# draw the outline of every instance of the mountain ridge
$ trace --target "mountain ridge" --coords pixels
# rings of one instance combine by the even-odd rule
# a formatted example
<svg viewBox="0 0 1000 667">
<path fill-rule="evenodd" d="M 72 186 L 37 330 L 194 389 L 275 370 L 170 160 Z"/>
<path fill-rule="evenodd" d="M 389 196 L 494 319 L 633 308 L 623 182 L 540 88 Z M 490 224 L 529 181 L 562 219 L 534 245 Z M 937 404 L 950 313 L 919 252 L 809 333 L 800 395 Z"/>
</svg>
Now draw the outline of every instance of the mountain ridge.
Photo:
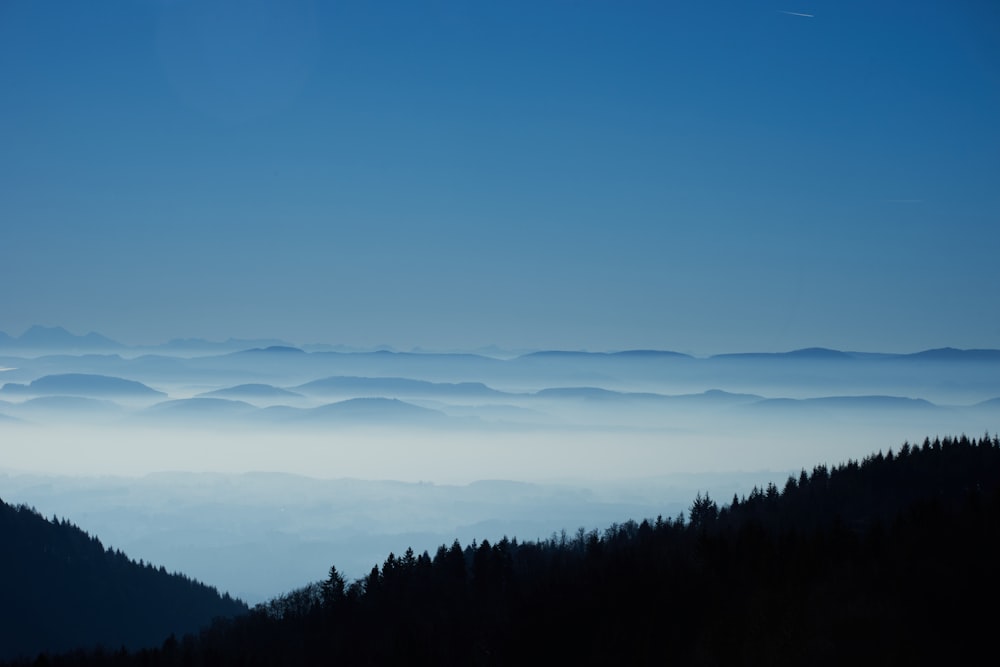
<svg viewBox="0 0 1000 667">
<path fill-rule="evenodd" d="M 12 506 L 0 499 L 0 582 L 4 603 L 0 608 L 0 659 L 32 658 L 40 653 L 87 649 L 99 645 L 137 649 L 159 646 L 168 635 L 196 631 L 217 616 L 235 616 L 248 611 L 243 603 L 180 574 L 168 574 L 165 569 L 128 558 L 65 520 L 48 520 L 27 506 Z"/>
<path fill-rule="evenodd" d="M 7 383 L 0 387 L 0 393 L 24 395 L 71 395 L 94 396 L 125 396 L 144 397 L 167 396 L 164 392 L 156 390 L 140 382 L 107 375 L 83 373 L 63 373 L 43 376 L 32 381 L 28 384 Z"/>
<path fill-rule="evenodd" d="M 94 331 L 75 335 L 62 326 L 47 326 L 35 324 L 30 326 L 19 337 L 0 330 L 0 349 L 34 346 L 40 349 L 59 349 L 82 350 L 87 349 L 155 351 L 179 350 L 228 353 L 254 351 L 277 351 L 282 348 L 294 349 L 300 352 L 312 353 L 450 356 L 474 356 L 497 360 L 588 357 L 706 359 L 742 356 L 843 359 L 862 357 L 866 355 L 930 359 L 960 359 L 985 358 L 993 361 L 1000 360 L 1000 348 L 955 348 L 951 347 L 931 348 L 910 353 L 902 352 L 867 352 L 814 346 L 775 352 L 729 352 L 700 356 L 664 349 L 642 348 L 598 351 L 578 350 L 539 349 L 518 354 L 504 354 L 499 359 L 482 353 L 504 349 L 496 345 L 455 352 L 412 351 L 406 352 L 389 349 L 384 346 L 373 346 L 367 349 L 324 342 L 309 343 L 300 345 L 276 338 L 252 338 L 246 339 L 231 337 L 219 342 L 197 337 L 173 338 L 161 343 L 147 344 L 126 344 Z"/>
</svg>

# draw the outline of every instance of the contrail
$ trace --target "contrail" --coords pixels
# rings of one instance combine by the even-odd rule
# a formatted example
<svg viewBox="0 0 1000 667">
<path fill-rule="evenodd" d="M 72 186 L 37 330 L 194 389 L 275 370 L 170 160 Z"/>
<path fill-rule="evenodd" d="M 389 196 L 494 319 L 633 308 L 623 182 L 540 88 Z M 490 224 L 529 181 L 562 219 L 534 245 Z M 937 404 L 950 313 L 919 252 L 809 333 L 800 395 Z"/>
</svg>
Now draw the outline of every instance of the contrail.
<svg viewBox="0 0 1000 667">
<path fill-rule="evenodd" d="M 782 10 L 778 10 L 779 12 L 787 15 L 803 17 L 814 18 L 815 16 L 811 14 L 797 12 Z"/>
</svg>

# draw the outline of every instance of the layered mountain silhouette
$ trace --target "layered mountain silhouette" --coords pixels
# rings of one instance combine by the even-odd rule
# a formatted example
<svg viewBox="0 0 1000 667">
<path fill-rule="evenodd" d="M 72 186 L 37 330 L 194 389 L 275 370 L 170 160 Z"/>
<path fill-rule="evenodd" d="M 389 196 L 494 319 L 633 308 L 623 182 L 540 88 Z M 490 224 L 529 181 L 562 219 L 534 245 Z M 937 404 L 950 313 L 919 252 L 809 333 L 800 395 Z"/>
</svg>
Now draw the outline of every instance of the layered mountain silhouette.
<svg viewBox="0 0 1000 667">
<path fill-rule="evenodd" d="M 195 354 L 202 355 L 214 353 L 226 353 L 252 349 L 259 349 L 280 346 L 292 347 L 290 343 L 277 339 L 244 339 L 232 338 L 222 341 L 211 341 L 200 338 L 177 338 L 161 344 L 147 347 L 161 354 Z"/>
<path fill-rule="evenodd" d="M 821 408 L 829 410 L 857 410 L 876 411 L 923 410 L 935 409 L 939 407 L 929 401 L 904 397 L 884 396 L 833 396 L 816 398 L 798 399 L 783 398 L 777 399 L 764 399 L 753 403 L 752 407 L 773 409 L 782 408 L 793 409 L 800 408 Z"/>
<path fill-rule="evenodd" d="M 951 348 L 939 348 L 901 356 L 911 359 L 937 361 L 989 362 L 1000 362 L 1000 350 L 988 349 L 970 349 L 966 350 Z"/>
<path fill-rule="evenodd" d="M 236 355 L 258 355 L 265 354 L 269 355 L 282 354 L 306 354 L 306 352 L 300 348 L 288 345 L 273 345 L 262 348 L 257 347 L 232 353 Z"/>
<path fill-rule="evenodd" d="M 454 418 L 477 418 L 497 428 L 574 429 L 579 427 L 710 430 L 730 418 L 752 420 L 759 429 L 767 417 L 821 415 L 848 425 L 854 416 L 884 415 L 899 422 L 908 413 L 920 417 L 919 429 L 940 432 L 966 427 L 976 431 L 994 427 L 997 407 L 986 400 L 1000 395 L 1000 351 L 940 349 L 911 354 L 879 354 L 810 348 L 781 353 L 718 355 L 704 359 L 664 350 L 605 352 L 546 350 L 503 359 L 471 354 L 381 351 L 307 350 L 278 340 L 228 340 L 214 348 L 201 340 L 179 340 L 150 354 L 70 352 L 18 356 L 16 348 L 4 347 L 1 397 L 22 406 L 2 409 L 8 416 L 38 423 L 88 418 L 86 404 L 65 402 L 62 416 L 59 401 L 26 403 L 29 399 L 60 396 L 115 400 L 138 420 L 204 423 L 216 418 L 235 423 L 336 423 L 338 411 L 349 410 L 321 406 L 351 399 L 395 399 Z M 58 328 L 33 327 L 19 338 L 58 346 L 86 339 L 97 345 L 109 340 L 97 334 L 87 339 Z M 350 417 L 357 424 L 366 413 L 374 424 L 399 422 L 402 409 L 388 403 Z M 137 414 L 134 407 L 167 399 L 182 401 Z M 114 416 L 110 405 L 90 404 L 97 419 Z M 261 413 L 259 405 L 274 408 Z"/>
<path fill-rule="evenodd" d="M 594 401 L 661 401 L 667 397 L 656 393 L 623 392 L 594 387 L 567 387 L 565 388 L 548 388 L 536 392 L 535 396 L 541 398 L 566 399 L 574 399 Z"/>
<path fill-rule="evenodd" d="M 125 347 L 120 343 L 94 332 L 83 335 L 75 335 L 61 327 L 49 327 L 34 325 L 17 337 L 12 337 L 6 334 L 0 335 L 0 347 L 6 347 L 32 351 L 103 351 L 120 349 Z"/>
<path fill-rule="evenodd" d="M 802 360 L 835 361 L 853 360 L 856 356 L 851 353 L 827 348 L 813 347 L 784 352 L 766 353 L 732 353 L 713 355 L 710 359 L 721 360 Z"/>
<path fill-rule="evenodd" d="M 525 360 L 560 359 L 637 359 L 670 358 L 678 359 L 691 358 L 690 355 L 672 351 L 660 350 L 628 350 L 613 352 L 569 351 L 561 350 L 542 350 L 521 355 L 517 358 Z"/>
<path fill-rule="evenodd" d="M 266 399 L 299 398 L 301 394 L 271 385 L 259 383 L 249 383 L 206 392 L 199 394 L 199 397 L 241 399 Z"/>
<path fill-rule="evenodd" d="M 66 396 L 57 395 L 36 397 L 12 405 L 7 409 L 8 413 L 17 417 L 39 422 L 60 421 L 84 421 L 114 419 L 126 414 L 125 408 L 112 400 L 75 396 Z"/>
<path fill-rule="evenodd" d="M 355 398 L 318 407 L 304 412 L 304 418 L 311 420 L 330 420 L 340 422 L 351 422 L 385 424 L 394 423 L 445 424 L 449 418 L 439 411 L 421 407 L 397 399 L 385 398 Z"/>
<path fill-rule="evenodd" d="M 259 408 L 245 401 L 210 397 L 167 400 L 134 414 L 133 420 L 139 422 L 150 420 L 183 426 L 207 423 L 254 425 L 354 425 L 385 426 L 392 425 L 410 425 L 443 426 L 469 423 L 468 419 L 452 418 L 440 411 L 422 407 L 396 399 L 379 397 L 350 399 L 309 408 L 301 408 L 281 405 Z"/>
<path fill-rule="evenodd" d="M 1000 409 L 1000 397 L 996 397 L 998 398 L 989 399 L 976 404 L 972 407 L 980 409 Z"/>
<path fill-rule="evenodd" d="M 295 387 L 296 392 L 313 395 L 365 395 L 387 397 L 460 397 L 491 398 L 506 395 L 478 382 L 442 383 L 411 379 L 391 377 L 372 377 L 336 376 L 317 380 Z"/>
<path fill-rule="evenodd" d="M 68 373 L 44 376 L 33 381 L 29 384 L 7 383 L 0 389 L 0 393 L 25 396 L 60 395 L 94 397 L 116 397 L 153 398 L 165 396 L 163 392 L 151 388 L 140 382 L 111 376 L 77 373 Z"/>
</svg>

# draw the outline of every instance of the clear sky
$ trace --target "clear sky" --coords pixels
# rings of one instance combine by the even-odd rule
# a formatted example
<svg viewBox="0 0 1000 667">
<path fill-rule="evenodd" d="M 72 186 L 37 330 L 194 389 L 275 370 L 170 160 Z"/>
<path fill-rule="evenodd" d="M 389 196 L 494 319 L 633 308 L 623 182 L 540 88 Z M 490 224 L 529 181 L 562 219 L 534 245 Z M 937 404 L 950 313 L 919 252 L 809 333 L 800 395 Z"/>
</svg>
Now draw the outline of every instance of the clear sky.
<svg viewBox="0 0 1000 667">
<path fill-rule="evenodd" d="M 819 347 L 907 352 L 930 347 L 1000 347 L 1000 6 L 994 0 L 611 1 L 260 2 L 0 0 L 0 330 L 15 335 L 35 323 L 99 332 L 129 343 L 159 342 L 176 336 L 255 337 L 401 347 L 663 348 L 698 353 Z"/>
</svg>

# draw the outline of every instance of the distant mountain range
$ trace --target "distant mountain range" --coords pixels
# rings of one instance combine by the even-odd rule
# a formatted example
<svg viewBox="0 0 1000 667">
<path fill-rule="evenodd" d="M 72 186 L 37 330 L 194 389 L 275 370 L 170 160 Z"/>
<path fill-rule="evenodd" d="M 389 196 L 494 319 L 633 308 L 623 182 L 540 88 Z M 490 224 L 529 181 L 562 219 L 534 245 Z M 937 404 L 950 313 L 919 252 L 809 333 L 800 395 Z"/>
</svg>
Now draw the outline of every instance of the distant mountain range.
<svg viewBox="0 0 1000 667">
<path fill-rule="evenodd" d="M 442 412 L 392 398 L 375 397 L 369 398 L 354 398 L 309 408 L 299 408 L 282 405 L 259 408 L 245 401 L 210 397 L 197 397 L 163 401 L 132 415 L 131 420 L 137 422 L 152 420 L 181 425 L 233 423 L 248 425 L 303 425 L 345 426 L 358 425 L 379 426 L 394 425 L 446 427 L 470 422 L 470 418 L 450 417 Z"/>
<path fill-rule="evenodd" d="M 167 396 L 164 392 L 155 390 L 140 382 L 102 375 L 75 373 L 48 375 L 37 379 L 28 384 L 8 383 L 0 387 L 0 393 L 11 395 L 25 395 L 46 396 L 61 395 L 79 396 L 134 397 L 153 398 Z"/>
<path fill-rule="evenodd" d="M 310 429 L 350 424 L 508 429 L 645 429 L 711 433 L 728 422 L 763 429 L 770 418 L 818 419 L 829 427 L 845 428 L 858 419 L 918 427 L 931 430 L 996 430 L 1000 395 L 1000 351 L 944 348 L 911 354 L 883 354 L 808 348 L 779 353 L 741 353 L 699 358 L 664 350 L 601 352 L 547 350 L 502 359 L 471 354 L 306 349 L 280 341 L 230 340 L 213 347 L 190 338 L 156 348 L 126 348 L 100 334 L 74 335 L 59 327 L 33 327 L 17 338 L 0 337 L 0 408 L 6 426 L 111 422 L 205 425 L 213 421 L 241 427 L 301 425 Z"/>
<path fill-rule="evenodd" d="M 335 376 L 317 380 L 295 387 L 296 391 L 306 394 L 317 395 L 363 395 L 388 397 L 401 396 L 416 396 L 495 397 L 502 396 L 506 393 L 492 389 L 481 382 L 440 383 L 403 378 L 381 378 L 346 376 Z"/>
<path fill-rule="evenodd" d="M 53 353 L 110 352 L 137 351 L 171 355 L 194 355 L 198 356 L 236 352 L 250 353 L 361 354 L 409 354 L 421 356 L 455 356 L 455 353 L 418 351 L 399 353 L 382 346 L 368 349 L 325 343 L 298 345 L 279 339 L 248 339 L 232 338 L 222 341 L 211 341 L 200 338 L 176 338 L 164 343 L 148 345 L 128 345 L 94 332 L 81 335 L 71 333 L 63 327 L 34 325 L 17 337 L 0 331 L 0 353 L 9 352 Z M 706 359 L 799 359 L 841 361 L 850 359 L 901 358 L 935 361 L 1000 361 L 1000 349 L 959 349 L 947 347 L 911 353 L 880 353 L 845 351 L 818 347 L 812 347 L 784 352 L 748 352 L 711 355 Z M 679 360 L 700 358 L 674 351 L 643 349 L 614 351 L 539 350 L 515 354 L 490 345 L 462 355 L 539 362 L 586 359 L 631 360 L 673 359 Z"/>
<path fill-rule="evenodd" d="M 28 383 L 5 383 L 0 390 L 0 414 L 5 421 L 53 422 L 125 420 L 133 425 L 143 422 L 179 425 L 322 425 L 515 427 L 638 426 L 645 428 L 666 428 L 700 419 L 724 419 L 741 415 L 814 416 L 914 415 L 955 417 L 949 424 L 966 423 L 976 429 L 995 427 L 988 419 L 1000 409 L 1000 398 L 939 404 L 922 398 L 881 393 L 856 394 L 834 393 L 809 397 L 710 390 L 694 393 L 622 391 L 598 386 L 557 386 L 518 392 L 501 391 L 479 382 L 444 383 L 395 377 L 330 376 L 288 388 L 262 383 L 246 383 L 189 395 L 171 396 L 138 381 L 96 374 L 68 373 L 42 376 Z"/>
<path fill-rule="evenodd" d="M 933 409 L 939 407 L 923 399 L 888 396 L 832 396 L 807 399 L 764 399 L 753 404 L 754 407 L 772 408 L 818 408 L 848 410 L 922 410 Z"/>
<path fill-rule="evenodd" d="M 125 348 L 122 344 L 93 332 L 83 335 L 75 335 L 60 327 L 48 327 L 37 325 L 31 327 L 18 337 L 12 337 L 0 331 L 0 348 L 12 348 L 24 350 L 93 351 L 99 350 L 104 351 Z"/>
<path fill-rule="evenodd" d="M 290 346 L 287 342 L 276 339 L 239 339 L 231 338 L 225 341 L 210 341 L 198 338 L 176 339 L 157 345 L 135 346 L 122 343 L 94 332 L 83 335 L 74 334 L 62 327 L 50 327 L 34 325 L 19 336 L 12 336 L 0 331 L 0 351 L 28 352 L 32 353 L 59 352 L 77 353 L 82 352 L 98 352 L 102 353 L 131 350 L 144 350 L 183 354 L 202 354 L 221 353 L 254 348 L 264 348 L 274 346 Z"/>
</svg>

